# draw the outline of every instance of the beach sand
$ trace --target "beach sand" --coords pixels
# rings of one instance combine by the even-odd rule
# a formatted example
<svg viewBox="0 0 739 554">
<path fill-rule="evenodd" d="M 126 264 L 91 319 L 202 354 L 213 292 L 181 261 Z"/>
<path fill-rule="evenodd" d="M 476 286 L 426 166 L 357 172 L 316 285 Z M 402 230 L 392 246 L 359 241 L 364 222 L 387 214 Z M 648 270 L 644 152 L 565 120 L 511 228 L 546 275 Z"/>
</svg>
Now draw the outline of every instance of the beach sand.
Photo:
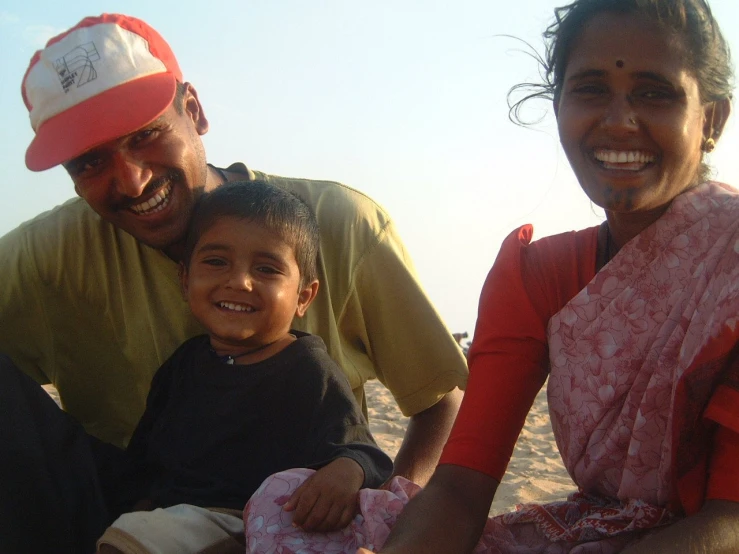
<svg viewBox="0 0 739 554">
<path fill-rule="evenodd" d="M 513 510 L 517 504 L 532 502 L 541 503 L 565 499 L 567 495 L 576 488 L 564 467 L 558 452 L 552 431 L 546 403 L 546 385 L 538 395 L 519 438 L 505 476 L 498 490 L 490 512 L 493 515 Z M 408 419 L 400 413 L 389 391 L 374 379 L 365 384 L 371 430 L 379 446 L 393 458 L 400 447 Z"/>
</svg>

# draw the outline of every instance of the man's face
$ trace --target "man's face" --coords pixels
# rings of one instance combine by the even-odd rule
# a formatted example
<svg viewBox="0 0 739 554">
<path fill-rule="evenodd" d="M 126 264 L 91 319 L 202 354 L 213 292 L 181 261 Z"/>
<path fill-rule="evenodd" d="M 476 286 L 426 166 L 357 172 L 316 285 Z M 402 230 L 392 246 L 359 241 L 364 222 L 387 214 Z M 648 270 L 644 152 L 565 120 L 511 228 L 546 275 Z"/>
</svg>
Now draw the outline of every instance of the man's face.
<svg viewBox="0 0 739 554">
<path fill-rule="evenodd" d="M 206 186 L 207 170 L 205 155 L 200 136 L 207 132 L 208 124 L 194 90 L 189 83 L 183 99 L 174 99 L 182 102 L 182 114 L 172 104 L 158 119 L 135 132 L 97 147 L 63 164 L 74 183 L 76 192 L 105 220 L 119 227 L 147 245 L 164 250 L 183 241 L 195 202 Z"/>
</svg>

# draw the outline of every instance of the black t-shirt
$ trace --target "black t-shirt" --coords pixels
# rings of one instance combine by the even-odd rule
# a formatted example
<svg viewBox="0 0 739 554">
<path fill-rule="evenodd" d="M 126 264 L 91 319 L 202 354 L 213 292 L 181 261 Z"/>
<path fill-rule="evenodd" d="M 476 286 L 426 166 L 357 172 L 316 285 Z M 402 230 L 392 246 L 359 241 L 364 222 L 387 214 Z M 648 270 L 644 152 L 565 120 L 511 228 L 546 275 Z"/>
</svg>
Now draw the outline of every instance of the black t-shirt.
<svg viewBox="0 0 739 554">
<path fill-rule="evenodd" d="M 344 375 L 328 354 L 321 337 L 293 331 L 299 338 L 272 358 L 246 366 L 225 364 L 211 351 L 208 336 L 199 336 L 186 341 L 163 365 L 154 377 L 146 408 L 129 444 L 128 453 L 147 469 L 143 494 L 161 507 L 184 503 L 208 507 L 242 508 L 266 477 L 279 471 L 297 467 L 319 468 L 339 457 L 348 457 L 361 464 L 365 474 L 364 487 L 378 487 L 392 473 L 392 461 L 376 445 Z"/>
</svg>

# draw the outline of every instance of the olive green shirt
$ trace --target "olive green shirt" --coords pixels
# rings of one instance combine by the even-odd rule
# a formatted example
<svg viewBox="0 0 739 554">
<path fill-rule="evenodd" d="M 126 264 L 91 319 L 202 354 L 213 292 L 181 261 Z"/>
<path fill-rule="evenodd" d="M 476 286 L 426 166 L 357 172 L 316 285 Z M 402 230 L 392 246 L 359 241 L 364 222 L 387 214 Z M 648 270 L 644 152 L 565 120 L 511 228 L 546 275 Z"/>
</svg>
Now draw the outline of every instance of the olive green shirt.
<svg viewBox="0 0 739 554">
<path fill-rule="evenodd" d="M 78 197 L 19 226 L 0 239 L 0 350 L 40 383 L 52 383 L 58 388 L 64 408 L 80 421 L 91 434 L 118 445 L 125 446 L 142 412 L 153 374 L 183 341 L 205 331 L 190 313 L 179 288 L 178 265 L 160 251 L 144 245 L 125 232 L 103 220 Z M 347 375 L 358 401 L 364 402 L 362 383 L 376 377 L 387 386 L 405 415 L 412 415 L 430 407 L 454 387 L 464 387 L 468 370 L 460 349 L 421 288 L 407 254 L 387 213 L 368 197 L 339 183 L 284 178 L 249 172 L 243 164 L 234 164 L 228 170 L 256 177 L 295 192 L 313 208 L 320 227 L 319 292 L 304 318 L 295 320 L 294 328 L 322 336 L 329 352 Z"/>
</svg>

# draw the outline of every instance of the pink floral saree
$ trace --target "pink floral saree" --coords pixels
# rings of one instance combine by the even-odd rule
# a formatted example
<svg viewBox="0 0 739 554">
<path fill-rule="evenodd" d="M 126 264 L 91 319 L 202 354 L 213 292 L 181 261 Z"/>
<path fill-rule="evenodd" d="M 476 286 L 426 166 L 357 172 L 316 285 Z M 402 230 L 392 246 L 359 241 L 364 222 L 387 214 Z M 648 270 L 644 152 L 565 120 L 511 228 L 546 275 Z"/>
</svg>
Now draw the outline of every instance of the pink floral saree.
<svg viewBox="0 0 739 554">
<path fill-rule="evenodd" d="M 659 220 L 627 244 L 574 298 L 549 321 L 548 338 L 550 361 L 548 400 L 555 437 L 564 462 L 579 490 L 563 502 L 519 506 L 517 510 L 488 520 L 475 553 L 562 554 L 614 553 L 651 531 L 699 510 L 705 498 L 714 435 L 719 426 L 739 434 L 739 192 L 718 183 L 705 183 L 677 197 Z M 291 527 L 288 515 L 279 507 L 295 488 L 269 479 L 245 509 L 248 552 L 282 553 L 355 552 L 360 545 L 379 550 L 404 503 L 419 490 L 413 484 L 398 478 L 390 491 L 362 491 L 362 512 L 344 532 L 311 535 Z"/>
</svg>

